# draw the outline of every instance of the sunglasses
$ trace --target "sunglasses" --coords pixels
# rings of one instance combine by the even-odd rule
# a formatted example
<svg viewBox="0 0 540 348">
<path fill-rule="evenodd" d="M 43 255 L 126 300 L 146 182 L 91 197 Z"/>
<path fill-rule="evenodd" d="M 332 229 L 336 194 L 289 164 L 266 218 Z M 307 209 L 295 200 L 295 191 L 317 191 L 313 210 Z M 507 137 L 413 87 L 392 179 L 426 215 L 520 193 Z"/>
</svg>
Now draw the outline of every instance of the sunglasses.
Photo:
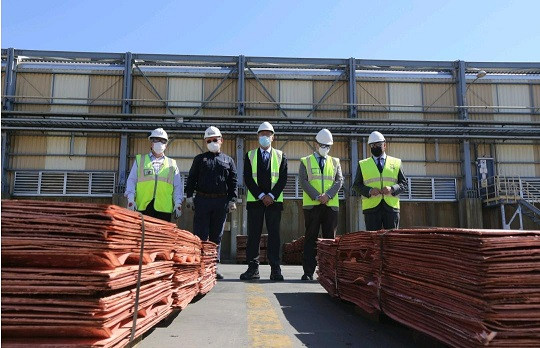
<svg viewBox="0 0 540 348">
<path fill-rule="evenodd" d="M 318 146 L 319 144 L 319 148 L 320 147 L 324 149 L 332 147 L 330 146 L 332 145 L 320 144 L 319 142 Z"/>
<path fill-rule="evenodd" d="M 216 139 L 210 139 L 206 140 L 206 143 L 209 144 L 212 142 L 218 142 L 219 140 L 219 138 L 214 138 Z"/>
<path fill-rule="evenodd" d="M 163 144 L 167 144 L 167 140 L 159 138 L 151 138 L 151 140 L 150 138 L 151 142 L 156 143 L 161 142 Z"/>
<path fill-rule="evenodd" d="M 373 148 L 378 147 L 382 147 L 384 143 L 382 142 L 378 142 L 380 143 L 374 143 L 370 144 L 370 147 Z"/>
</svg>

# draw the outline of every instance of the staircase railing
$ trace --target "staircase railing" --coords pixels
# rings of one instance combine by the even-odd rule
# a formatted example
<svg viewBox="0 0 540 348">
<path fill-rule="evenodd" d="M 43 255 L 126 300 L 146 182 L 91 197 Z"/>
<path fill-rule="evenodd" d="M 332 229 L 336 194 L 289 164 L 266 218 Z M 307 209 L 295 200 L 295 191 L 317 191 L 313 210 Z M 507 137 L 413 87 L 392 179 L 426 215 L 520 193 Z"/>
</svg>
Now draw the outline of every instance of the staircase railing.
<svg viewBox="0 0 540 348">
<path fill-rule="evenodd" d="M 514 204 L 523 199 L 530 203 L 536 203 L 540 202 L 540 178 L 528 178 L 500 176 L 495 176 L 486 180 L 483 185 L 479 185 L 480 196 L 487 205 L 506 204 L 504 203 Z"/>
</svg>

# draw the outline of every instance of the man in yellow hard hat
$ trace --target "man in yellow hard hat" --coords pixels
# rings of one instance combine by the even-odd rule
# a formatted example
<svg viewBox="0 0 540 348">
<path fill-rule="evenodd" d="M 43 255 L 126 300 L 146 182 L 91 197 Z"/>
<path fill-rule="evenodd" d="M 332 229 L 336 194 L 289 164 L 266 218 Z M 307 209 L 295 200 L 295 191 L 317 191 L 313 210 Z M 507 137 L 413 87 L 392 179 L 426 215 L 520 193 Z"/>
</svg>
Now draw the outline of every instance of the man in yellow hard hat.
<svg viewBox="0 0 540 348">
<path fill-rule="evenodd" d="M 303 192 L 303 205 L 305 225 L 305 237 L 303 257 L 303 265 L 304 273 L 300 280 L 312 280 L 317 265 L 316 256 L 316 242 L 321 228 L 323 238 L 333 239 L 337 230 L 339 205 L 338 192 L 344 183 L 339 159 L 328 155 L 333 144 L 333 138 L 331 132 L 327 129 L 323 129 L 315 137 L 317 150 L 312 154 L 301 159 L 299 171 L 299 179 Z"/>
<path fill-rule="evenodd" d="M 186 208 L 191 208 L 195 210 L 193 225 L 194 234 L 204 241 L 209 240 L 218 245 L 218 263 L 220 259 L 220 249 L 227 213 L 236 209 L 237 191 L 237 175 L 236 166 L 233 159 L 221 151 L 223 140 L 222 134 L 217 127 L 212 126 L 207 128 L 204 134 L 204 142 L 208 151 L 195 156 L 187 178 L 186 187 Z M 216 279 L 223 279 L 221 272 L 216 272 Z"/>
<path fill-rule="evenodd" d="M 264 220 L 266 223 L 268 237 L 267 254 L 271 269 L 270 279 L 276 281 L 283 281 L 284 277 L 281 273 L 279 252 L 280 248 L 280 224 L 283 207 L 283 192 L 287 179 L 287 159 L 283 152 L 272 147 L 271 144 L 274 138 L 274 127 L 268 122 L 263 122 L 258 128 L 257 133 L 260 146 L 246 153 L 244 171 L 244 178 L 248 191 L 246 200 L 248 237 L 246 254 L 249 265 L 248 270 L 240 276 L 241 280 L 259 279 L 259 247 Z"/>
<path fill-rule="evenodd" d="M 149 142 L 150 152 L 146 154 L 137 154 L 126 183 L 126 188 L 125 195 L 128 199 L 127 208 L 131 210 L 136 210 L 144 214 L 167 221 L 171 222 L 171 215 L 174 211 L 176 217 L 179 218 L 181 214 L 181 208 L 183 197 L 183 184 L 176 161 L 164 155 L 169 139 L 167 133 L 161 128 L 154 129 L 148 138 Z"/>
<path fill-rule="evenodd" d="M 386 155 L 386 141 L 383 135 L 379 131 L 374 131 L 369 135 L 368 142 L 372 156 L 360 161 L 358 167 L 355 180 L 353 186 L 362 196 L 362 207 L 367 231 L 374 231 L 382 229 L 395 229 L 399 227 L 399 217 L 400 205 L 399 194 L 406 190 L 407 185 L 407 181 L 403 172 L 400 159 Z"/>
</svg>

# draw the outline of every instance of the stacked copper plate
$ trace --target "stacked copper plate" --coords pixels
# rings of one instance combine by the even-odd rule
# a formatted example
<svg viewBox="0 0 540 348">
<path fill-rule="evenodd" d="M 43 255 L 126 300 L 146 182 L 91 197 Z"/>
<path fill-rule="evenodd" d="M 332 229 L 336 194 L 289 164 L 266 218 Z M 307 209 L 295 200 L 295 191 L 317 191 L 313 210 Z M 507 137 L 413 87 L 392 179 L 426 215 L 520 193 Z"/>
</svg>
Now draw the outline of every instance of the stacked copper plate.
<svg viewBox="0 0 540 348">
<path fill-rule="evenodd" d="M 201 271 L 202 270 L 201 280 L 199 284 L 199 293 L 203 295 L 209 292 L 213 288 L 216 283 L 216 268 L 218 256 L 217 249 L 217 244 L 209 241 L 203 241 L 202 244 Z"/>
<path fill-rule="evenodd" d="M 318 245 L 317 256 L 318 267 L 317 272 L 319 282 L 331 296 L 337 296 L 336 275 L 337 249 L 340 236 L 335 239 L 319 239 L 317 245 Z"/>
<path fill-rule="evenodd" d="M 236 259 L 237 263 L 246 263 L 246 255 L 247 243 L 248 235 L 236 235 L 237 250 Z M 261 236 L 259 254 L 259 261 L 262 265 L 262 263 L 268 263 L 267 254 L 267 244 L 268 234 L 262 234 Z"/>
<path fill-rule="evenodd" d="M 396 320 L 427 333 L 450 345 L 460 347 L 488 346 L 499 347 L 540 347 L 540 231 L 476 230 L 450 229 L 418 229 L 412 230 L 391 231 L 382 237 L 383 258 L 381 299 L 383 311 Z"/>
<path fill-rule="evenodd" d="M 174 263 L 173 290 L 173 307 L 179 309 L 184 309 L 198 293 L 199 289 L 199 283 L 201 280 L 201 255 L 202 247 L 200 239 L 196 236 L 189 232 L 184 230 L 178 230 L 178 234 L 175 243 Z"/>
<path fill-rule="evenodd" d="M 125 345 L 129 339 L 131 329 L 140 256 L 141 234 L 144 225 L 145 242 L 136 328 L 136 336 L 140 335 L 171 313 L 173 264 L 178 257 L 183 258 L 175 248 L 179 234 L 175 225 L 161 220 L 145 216 L 143 224 L 140 214 L 116 206 L 59 202 L 3 200 L 2 205 L 2 343 L 5 347 L 21 345 L 32 346 L 93 346 L 108 347 Z"/>
<path fill-rule="evenodd" d="M 337 249 L 336 290 L 332 289 L 329 280 L 333 275 L 329 265 L 328 249 L 331 244 L 325 240 L 319 241 L 319 280 L 329 293 L 354 303 L 370 314 L 379 309 L 391 317 L 411 327 L 429 334 L 447 344 L 457 347 L 540 347 L 540 231 L 473 230 L 457 229 L 416 229 L 353 233 L 341 237 Z"/>
<path fill-rule="evenodd" d="M 303 236 L 298 239 L 294 240 L 289 243 L 284 243 L 283 247 L 282 258 L 284 263 L 292 265 L 300 265 L 302 264 L 304 244 L 305 237 Z"/>
</svg>

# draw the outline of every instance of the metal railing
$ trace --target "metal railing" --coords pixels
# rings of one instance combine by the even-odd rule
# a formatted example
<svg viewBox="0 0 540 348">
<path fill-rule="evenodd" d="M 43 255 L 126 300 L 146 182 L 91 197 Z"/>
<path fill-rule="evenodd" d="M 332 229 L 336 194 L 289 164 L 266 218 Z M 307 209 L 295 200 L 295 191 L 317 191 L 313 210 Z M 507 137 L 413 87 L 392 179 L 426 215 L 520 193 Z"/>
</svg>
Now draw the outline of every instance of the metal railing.
<svg viewBox="0 0 540 348">
<path fill-rule="evenodd" d="M 540 203 L 540 178 L 527 178 L 517 177 L 495 176 L 489 178 L 482 182 L 479 182 L 479 188 L 478 188 L 480 196 L 487 205 L 494 205 L 504 203 L 508 203 L 512 204 L 517 202 L 521 199 L 523 199 L 530 203 Z"/>
</svg>

